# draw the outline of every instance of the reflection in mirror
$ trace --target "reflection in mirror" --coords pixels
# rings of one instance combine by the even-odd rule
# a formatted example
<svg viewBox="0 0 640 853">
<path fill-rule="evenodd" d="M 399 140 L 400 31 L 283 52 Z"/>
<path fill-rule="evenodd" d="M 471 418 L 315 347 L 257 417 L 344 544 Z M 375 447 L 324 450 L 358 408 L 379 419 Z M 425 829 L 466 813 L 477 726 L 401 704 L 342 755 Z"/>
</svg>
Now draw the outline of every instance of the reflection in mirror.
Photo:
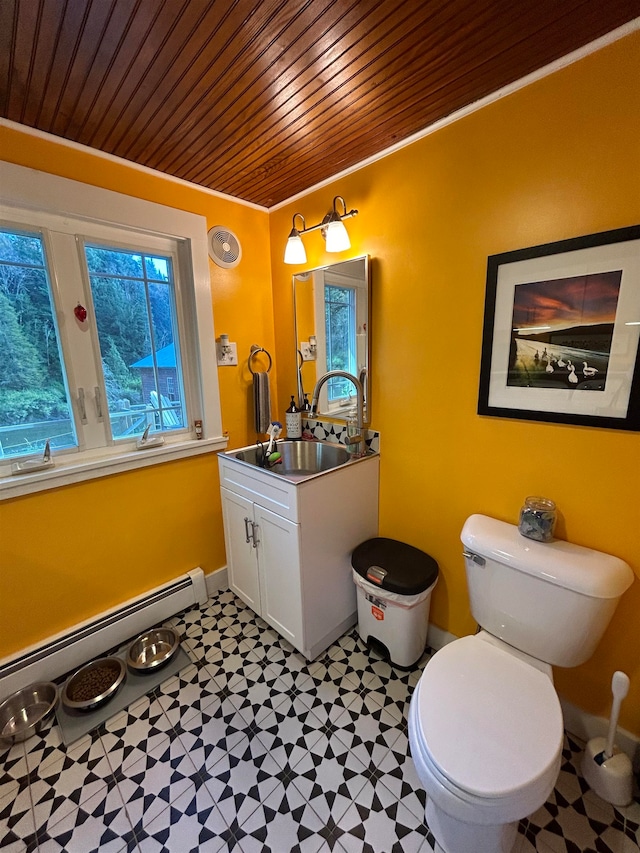
<svg viewBox="0 0 640 853">
<path fill-rule="evenodd" d="M 365 395 L 364 422 L 370 423 L 369 377 L 370 361 L 370 303 L 368 258 L 365 256 L 293 275 L 296 348 L 297 352 L 299 404 L 303 407 L 306 395 L 309 403 L 317 380 L 329 370 L 344 370 L 359 378 L 363 384 Z M 342 378 L 334 378 L 324 384 L 318 403 L 318 413 L 336 419 L 344 419 L 355 410 L 355 388 L 351 382 Z"/>
</svg>

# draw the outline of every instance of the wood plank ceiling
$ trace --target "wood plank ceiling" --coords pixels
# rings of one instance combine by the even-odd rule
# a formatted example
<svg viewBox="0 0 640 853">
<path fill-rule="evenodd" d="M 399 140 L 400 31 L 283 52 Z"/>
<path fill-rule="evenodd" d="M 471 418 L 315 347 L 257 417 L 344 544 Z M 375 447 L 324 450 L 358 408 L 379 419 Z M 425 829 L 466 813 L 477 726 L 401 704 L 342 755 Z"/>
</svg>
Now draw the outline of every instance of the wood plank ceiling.
<svg viewBox="0 0 640 853">
<path fill-rule="evenodd" d="M 0 116 L 264 206 L 272 206 L 422 130 L 434 122 L 599 37 L 640 15 L 639 0 L 352 0 L 0 0 Z"/>
</svg>

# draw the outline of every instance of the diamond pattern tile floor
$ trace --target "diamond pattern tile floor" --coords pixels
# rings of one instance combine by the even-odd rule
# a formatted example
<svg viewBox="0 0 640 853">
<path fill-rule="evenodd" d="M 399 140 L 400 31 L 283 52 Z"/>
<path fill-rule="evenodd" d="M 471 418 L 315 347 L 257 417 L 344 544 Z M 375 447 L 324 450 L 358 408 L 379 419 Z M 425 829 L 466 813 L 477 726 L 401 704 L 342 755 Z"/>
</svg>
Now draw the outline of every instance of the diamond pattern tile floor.
<svg viewBox="0 0 640 853">
<path fill-rule="evenodd" d="M 35 737 L 4 752 L 0 777 L 0 848 L 7 853 L 188 853 L 195 850 L 204 853 L 430 853 L 435 841 L 424 821 L 425 800 L 410 757 L 406 723 L 408 703 L 428 656 L 411 672 L 402 672 L 368 655 L 355 631 L 349 632 L 316 661 L 309 663 L 230 592 L 221 592 L 200 608 L 193 608 L 170 621 L 180 630 L 192 664 L 70 746 L 63 745 L 55 722 Z M 636 853 L 640 848 L 640 800 L 625 810 L 612 807 L 590 791 L 578 771 L 582 745 L 566 736 L 562 769 L 556 788 L 543 808 L 521 822 L 514 853 Z"/>
</svg>

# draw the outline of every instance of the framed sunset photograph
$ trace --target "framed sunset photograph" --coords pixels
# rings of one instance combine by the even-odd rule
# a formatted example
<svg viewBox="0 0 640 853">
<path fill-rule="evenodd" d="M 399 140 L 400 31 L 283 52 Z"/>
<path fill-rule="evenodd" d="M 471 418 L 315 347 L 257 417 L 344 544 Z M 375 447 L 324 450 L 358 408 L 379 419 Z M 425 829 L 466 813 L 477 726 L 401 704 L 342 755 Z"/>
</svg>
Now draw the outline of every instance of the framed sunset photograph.
<svg viewBox="0 0 640 853">
<path fill-rule="evenodd" d="M 640 225 L 490 256 L 488 261 L 478 414 L 640 431 Z"/>
</svg>

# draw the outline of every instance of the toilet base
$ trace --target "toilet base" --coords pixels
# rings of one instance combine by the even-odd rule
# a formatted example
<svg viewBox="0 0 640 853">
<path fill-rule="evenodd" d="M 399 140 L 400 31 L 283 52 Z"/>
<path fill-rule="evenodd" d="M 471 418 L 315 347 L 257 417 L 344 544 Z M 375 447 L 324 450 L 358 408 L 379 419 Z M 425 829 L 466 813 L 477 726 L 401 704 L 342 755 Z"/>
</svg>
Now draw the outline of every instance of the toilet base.
<svg viewBox="0 0 640 853">
<path fill-rule="evenodd" d="M 469 824 L 448 815 L 434 803 L 432 799 L 428 798 L 425 813 L 426 823 L 436 839 L 436 853 L 510 853 L 513 849 L 517 834 L 518 822 L 494 825 Z"/>
</svg>

